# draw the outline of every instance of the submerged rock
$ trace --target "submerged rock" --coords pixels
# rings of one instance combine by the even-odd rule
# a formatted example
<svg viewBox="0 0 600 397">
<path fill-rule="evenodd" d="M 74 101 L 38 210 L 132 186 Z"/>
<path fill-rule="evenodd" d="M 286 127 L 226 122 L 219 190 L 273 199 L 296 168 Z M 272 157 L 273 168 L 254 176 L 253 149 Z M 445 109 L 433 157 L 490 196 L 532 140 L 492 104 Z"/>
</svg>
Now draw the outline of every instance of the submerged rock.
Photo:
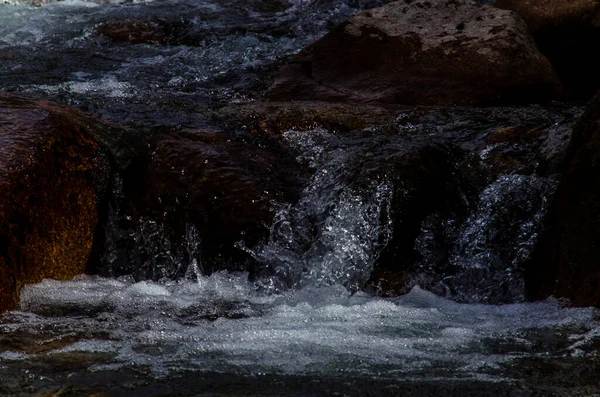
<svg viewBox="0 0 600 397">
<path fill-rule="evenodd" d="M 547 229 L 543 242 L 538 246 L 535 259 L 527 274 L 528 292 L 531 299 L 542 298 L 551 295 L 568 298 L 576 305 L 587 306 L 591 305 L 600 306 L 600 221 L 600 132 L 600 95 L 597 95 L 574 129 L 572 141 L 567 160 L 566 170 L 550 209 L 546 225 Z"/>
<path fill-rule="evenodd" d="M 0 94 L 0 184 L 3 193 L 0 199 L 0 310 L 12 307 L 16 304 L 19 292 L 24 284 L 39 282 L 44 278 L 67 279 L 85 271 L 95 249 L 95 233 L 101 219 L 100 209 L 109 177 L 111 166 L 105 147 L 92 134 L 94 122 L 72 110 L 30 100 Z"/>
<path fill-rule="evenodd" d="M 266 95 L 271 101 L 302 100 L 377 102 L 435 105 L 484 105 L 504 103 L 523 103 L 549 100 L 558 87 L 558 81 L 548 60 L 538 51 L 523 22 L 512 12 L 486 6 L 479 6 L 465 0 L 425 0 L 394 2 L 378 8 L 362 12 L 350 18 L 325 36 L 296 55 L 281 69 Z"/>
<path fill-rule="evenodd" d="M 551 62 L 564 86 L 569 97 L 577 99 L 589 99 L 600 87 L 600 77 L 597 72 L 600 67 L 600 61 L 596 55 L 600 50 L 600 2 L 593 0 L 572 0 L 568 1 L 560 0 L 535 1 L 513 0 L 497 0 L 493 6 L 516 12 L 524 19 L 539 49 Z"/>
</svg>

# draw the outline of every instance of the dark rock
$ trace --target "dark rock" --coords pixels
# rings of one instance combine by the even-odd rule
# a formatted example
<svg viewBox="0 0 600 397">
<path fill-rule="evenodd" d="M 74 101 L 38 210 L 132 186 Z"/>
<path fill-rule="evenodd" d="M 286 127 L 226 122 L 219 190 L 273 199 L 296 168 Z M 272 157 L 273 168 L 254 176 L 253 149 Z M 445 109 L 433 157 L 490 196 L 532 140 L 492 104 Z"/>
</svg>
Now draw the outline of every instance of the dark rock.
<svg viewBox="0 0 600 397">
<path fill-rule="evenodd" d="M 114 42 L 120 43 L 137 44 L 171 45 L 182 44 L 191 44 L 183 38 L 186 28 L 186 22 L 168 23 L 163 20 L 157 20 L 143 21 L 131 20 L 129 21 L 107 22 L 102 24 L 96 28 L 96 34 L 110 39 Z"/>
<path fill-rule="evenodd" d="M 550 295 L 569 298 L 574 305 L 590 306 L 600 306 L 600 221 L 600 137 L 600 95 L 597 95 L 575 127 L 567 159 L 567 167 L 549 211 L 545 236 L 538 246 L 534 260 L 528 270 L 527 279 L 528 294 L 531 299 L 541 299 Z"/>
<path fill-rule="evenodd" d="M 108 181 L 111 166 L 104 146 L 92 135 L 96 122 L 72 110 L 30 100 L 0 94 L 0 185 L 3 193 L 0 199 L 0 310 L 14 307 L 23 284 L 39 282 L 44 278 L 67 279 L 86 271 L 95 249 L 95 233 L 101 219 L 100 209 Z"/>
<path fill-rule="evenodd" d="M 544 101 L 552 97 L 558 86 L 557 78 L 547 59 L 539 53 L 522 20 L 511 12 L 487 6 L 479 6 L 467 1 L 418 0 L 414 1 L 399 1 L 355 15 L 289 60 L 288 64 L 282 67 L 266 95 L 272 101 L 306 100 L 398 103 L 402 104 L 482 105 Z"/>
<path fill-rule="evenodd" d="M 554 67 L 566 91 L 567 96 L 574 99 L 588 99 L 595 94 L 600 87 L 600 77 L 597 72 L 600 67 L 600 59 L 596 56 L 600 49 L 600 2 L 593 0 L 549 0 L 541 2 L 520 0 L 499 0 L 494 3 L 495 7 L 513 11 L 519 14 L 527 24 L 540 51 L 547 57 Z"/>
<path fill-rule="evenodd" d="M 98 25 L 93 32 L 93 36 L 110 39 L 114 43 L 176 46 L 181 45 L 193 46 L 206 45 L 206 41 L 220 35 L 238 35 L 257 34 L 261 40 L 270 41 L 269 35 L 278 36 L 291 34 L 291 18 L 283 18 L 279 21 L 272 15 L 280 15 L 293 5 L 289 2 L 277 0 L 254 0 L 240 2 L 239 7 L 231 6 L 226 13 L 221 10 L 209 12 L 204 10 L 202 17 L 185 18 L 179 13 L 162 13 L 161 17 L 129 18 L 124 20 L 105 22 Z M 214 23 L 208 24 L 204 23 L 204 19 L 211 20 L 222 20 L 221 26 Z M 259 12 L 262 16 L 262 20 L 250 16 Z"/>
<path fill-rule="evenodd" d="M 284 151 L 277 141 L 241 133 L 237 134 L 218 130 L 160 132 L 143 148 L 148 158 L 141 157 L 133 164 L 136 168 L 124 173 L 122 191 L 118 191 L 112 206 L 112 215 L 107 226 L 107 246 L 103 266 L 97 271 L 106 275 L 130 274 L 139 279 L 175 278 L 184 276 L 194 258 L 203 274 L 226 269 L 232 271 L 240 270 L 253 272 L 257 270 L 251 256 L 237 245 L 241 242 L 252 247 L 267 238 L 277 202 L 293 202 L 299 193 L 302 171 L 289 151 Z"/>
<path fill-rule="evenodd" d="M 264 103 L 233 104 L 220 109 L 219 112 L 225 120 L 230 123 L 234 121 L 250 131 L 263 134 L 265 133 L 278 135 L 290 129 L 300 130 L 313 128 L 317 126 L 341 132 L 364 129 L 370 126 L 388 124 L 400 110 L 400 106 L 388 105 L 363 104 L 359 106 L 353 104 L 318 102 L 271 102 Z"/>
<path fill-rule="evenodd" d="M 393 184 L 393 197 L 390 208 L 393 227 L 392 237 L 380 254 L 374 268 L 369 286 L 380 294 L 392 296 L 407 292 L 420 281 L 419 277 L 423 272 L 418 263 L 424 258 L 416 242 L 427 219 L 433 216 L 446 219 L 452 219 L 457 224 L 464 220 L 470 209 L 476 205 L 477 196 L 486 184 L 485 175 L 473 156 L 455 147 L 437 143 L 402 145 L 406 148 L 390 155 L 389 161 L 384 167 L 377 170 L 377 175 L 385 174 Z M 443 257 L 437 258 L 435 273 L 441 276 L 444 272 L 439 263 L 447 263 L 447 259 L 454 236 L 440 234 L 439 251 Z M 368 179 L 373 177 L 367 174 Z"/>
<path fill-rule="evenodd" d="M 369 287 L 380 294 L 392 296 L 407 292 L 414 284 L 451 299 L 466 302 L 506 303 L 525 300 L 525 272 L 538 238 L 548 206 L 547 202 L 556 189 L 555 173 L 560 169 L 560 160 L 569 141 L 573 124 L 582 109 L 578 107 L 563 106 L 543 107 L 536 105 L 522 108 L 418 108 L 398 114 L 388 129 L 403 137 L 396 144 L 402 147 L 412 143 L 414 158 L 396 149 L 393 162 L 397 165 L 389 175 L 394 187 L 392 211 L 394 223 L 393 232 L 405 235 L 388 243 L 376 265 Z M 428 139 L 428 144 L 420 149 L 414 143 Z M 378 169 L 383 173 L 386 167 L 380 164 Z"/>
</svg>

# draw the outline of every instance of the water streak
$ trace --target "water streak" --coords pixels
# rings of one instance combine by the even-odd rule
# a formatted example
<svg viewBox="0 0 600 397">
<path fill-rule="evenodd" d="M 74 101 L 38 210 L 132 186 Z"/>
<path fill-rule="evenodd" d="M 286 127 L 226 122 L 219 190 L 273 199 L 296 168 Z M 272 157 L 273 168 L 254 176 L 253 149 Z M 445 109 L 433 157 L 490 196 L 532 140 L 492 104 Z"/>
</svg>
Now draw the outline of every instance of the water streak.
<svg viewBox="0 0 600 397">
<path fill-rule="evenodd" d="M 333 149 L 327 146 L 329 141 L 336 140 L 335 136 L 322 129 L 306 131 L 289 131 L 284 134 L 287 143 L 300 151 L 298 160 L 307 164 L 315 170 L 298 203 L 281 205 L 271 227 L 269 241 L 264 245 L 251 249 L 239 244 L 260 262 L 273 271 L 274 275 L 258 281 L 261 287 L 275 293 L 282 289 L 341 284 L 352 291 L 357 291 L 367 282 L 379 253 L 391 236 L 391 220 L 389 216 L 392 191 L 388 182 L 375 180 L 366 187 L 358 188 L 348 182 L 355 168 L 349 164 L 358 164 L 360 156 L 343 148 Z"/>
</svg>

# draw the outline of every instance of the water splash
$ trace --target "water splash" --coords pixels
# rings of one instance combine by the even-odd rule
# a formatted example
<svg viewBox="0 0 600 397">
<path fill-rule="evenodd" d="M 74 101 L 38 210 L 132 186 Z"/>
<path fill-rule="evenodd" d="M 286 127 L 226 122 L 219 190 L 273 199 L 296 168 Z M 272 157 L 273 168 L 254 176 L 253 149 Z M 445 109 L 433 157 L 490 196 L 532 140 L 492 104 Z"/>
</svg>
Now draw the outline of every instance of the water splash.
<svg viewBox="0 0 600 397">
<path fill-rule="evenodd" d="M 270 228 L 270 236 L 267 243 L 259 247 L 249 248 L 240 243 L 239 247 L 245 250 L 274 273 L 258 282 L 260 287 L 271 292 L 278 292 L 285 289 L 340 284 L 352 291 L 357 291 L 367 282 L 379 253 L 391 236 L 391 220 L 389 216 L 392 192 L 388 182 L 384 180 L 374 180 L 366 186 L 360 187 L 353 186 L 350 179 L 354 171 L 351 165 L 359 163 L 355 153 L 341 148 L 333 149 L 329 143 L 336 140 L 335 136 L 321 129 L 308 131 L 289 131 L 284 134 L 284 140 L 301 152 L 297 159 L 316 170 L 297 204 L 281 205 Z"/>
<path fill-rule="evenodd" d="M 186 245 L 188 257 L 190 262 L 187 269 L 184 278 L 190 280 L 200 280 L 203 274 L 205 274 L 200 259 L 200 243 L 201 243 L 198 230 L 194 225 L 188 223 L 186 226 Z"/>
<path fill-rule="evenodd" d="M 253 375 L 264 373 L 328 376 L 366 376 L 385 379 L 420 377 L 425 373 L 431 379 L 485 379 L 496 381 L 504 378 L 503 367 L 512 362 L 518 364 L 523 357 L 570 360 L 591 355 L 589 351 L 598 341 L 597 311 L 593 309 L 565 309 L 556 301 L 498 306 L 455 303 L 416 288 L 403 297 L 384 299 L 359 293 L 351 294 L 340 286 L 315 288 L 267 296 L 256 291 L 245 275 L 217 274 L 194 281 L 138 282 L 83 276 L 71 281 L 46 280 L 39 284 L 25 287 L 21 301 L 21 312 L 13 312 L 0 320 L 0 331 L 6 340 L 18 339 L 21 346 L 46 346 L 47 352 L 39 354 L 34 350 L 24 354 L 0 347 L 0 359 L 4 368 L 15 368 L 34 361 L 36 374 L 49 370 L 54 376 L 60 376 L 60 370 L 41 359 L 50 356 L 55 363 L 79 353 L 83 370 L 101 374 L 135 368 L 144 379 L 159 378 L 167 379 L 185 371 L 220 372 Z"/>
<path fill-rule="evenodd" d="M 183 277 L 192 280 L 196 279 L 205 273 L 201 259 L 201 240 L 196 226 L 191 223 L 187 223 L 180 243 L 173 243 L 172 238 L 164 224 L 164 220 L 151 218 L 146 216 L 133 217 L 124 201 L 123 180 L 118 176 L 113 179 L 112 196 L 108 207 L 108 214 L 105 226 L 105 239 L 104 254 L 101 260 L 101 265 L 97 272 L 104 276 L 115 277 L 128 275 L 137 280 L 179 279 Z"/>
</svg>

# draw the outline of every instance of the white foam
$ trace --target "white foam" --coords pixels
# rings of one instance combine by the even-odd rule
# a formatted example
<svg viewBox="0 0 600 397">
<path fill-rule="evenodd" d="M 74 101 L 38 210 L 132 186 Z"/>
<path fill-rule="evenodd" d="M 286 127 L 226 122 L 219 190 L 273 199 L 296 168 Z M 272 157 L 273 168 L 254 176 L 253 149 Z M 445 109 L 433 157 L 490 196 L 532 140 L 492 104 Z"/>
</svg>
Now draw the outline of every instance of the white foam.
<svg viewBox="0 0 600 397">
<path fill-rule="evenodd" d="M 41 90 L 51 94 L 56 94 L 62 92 L 66 92 L 76 94 L 94 95 L 112 98 L 129 98 L 135 96 L 135 91 L 131 83 L 118 81 L 114 76 L 108 76 L 100 79 L 90 79 L 84 82 L 78 81 L 69 81 L 54 85 L 38 85 L 28 89 L 31 90 Z"/>
<path fill-rule="evenodd" d="M 260 295 L 244 275 L 217 273 L 210 277 L 200 277 L 199 282 L 137 282 L 84 276 L 72 281 L 47 280 L 24 288 L 21 304 L 22 311 L 10 313 L 0 323 L 0 332 L 16 332 L 44 324 L 58 334 L 84 334 L 90 330 L 106 335 L 101 339 L 81 339 L 54 352 L 108 352 L 116 355 L 115 360 L 95 369 L 117 368 L 121 365 L 145 365 L 151 367 L 157 376 L 180 370 L 299 373 L 352 373 L 385 376 L 431 369 L 449 362 L 464 375 L 478 376 L 481 368 L 493 368 L 508 360 L 526 355 L 533 343 L 526 335 L 538 332 L 566 336 L 572 355 L 585 354 L 586 346 L 598 338 L 600 328 L 596 320 L 597 310 L 588 308 L 576 309 L 563 308 L 556 300 L 535 303 L 498 306 L 454 303 L 417 288 L 407 295 L 393 299 L 383 299 L 362 294 L 351 294 L 340 285 L 287 292 L 280 295 Z M 489 340 L 516 346 L 505 354 L 491 353 L 485 348 Z M 4 356 L 13 360 L 27 359 L 14 352 L 4 352 Z M 48 311 L 64 313 L 60 316 L 48 316 Z M 83 317 L 86 308 L 95 310 Z M 68 310 L 78 315 L 70 318 Z"/>
</svg>

